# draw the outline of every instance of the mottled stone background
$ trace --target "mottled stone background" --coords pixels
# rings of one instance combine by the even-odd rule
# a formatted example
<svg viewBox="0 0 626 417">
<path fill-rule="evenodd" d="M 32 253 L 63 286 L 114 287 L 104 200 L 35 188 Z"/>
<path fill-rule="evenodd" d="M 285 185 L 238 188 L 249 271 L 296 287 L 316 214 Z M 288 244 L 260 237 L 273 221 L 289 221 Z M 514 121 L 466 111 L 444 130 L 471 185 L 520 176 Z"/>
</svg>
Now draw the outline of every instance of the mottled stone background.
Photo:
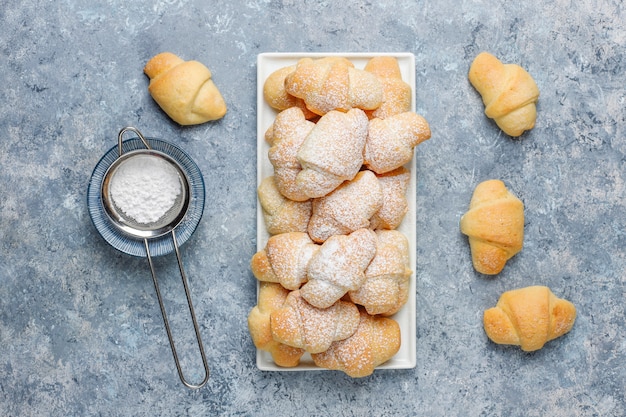
<svg viewBox="0 0 626 417">
<path fill-rule="evenodd" d="M 626 75 L 626 11 L 620 0 L 572 0 L 509 2 L 480 0 L 362 1 L 231 0 L 227 1 L 7 0 L 0 8 L 0 411 L 2 416 L 296 416 L 622 416 L 626 414 L 625 268 L 626 224 Z M 271 373 L 258 371 L 245 319 L 255 302 L 255 283 L 247 265 L 256 248 L 256 54 L 274 52 L 413 52 L 416 58 L 417 110 L 431 123 L 432 139 L 418 147 L 417 223 L 417 368 L 409 370 L 377 372 L 369 378 L 353 380 L 339 372 Z M 182 248 L 212 372 L 208 386 L 195 392 L 183 388 L 177 377 L 145 260 L 118 253 L 99 236 L 87 212 L 86 191 L 90 175 L 99 158 L 115 144 L 119 128 L 134 124 L 147 135 L 175 141 L 193 157 L 205 176 L 207 197 L 204 216 L 195 234 Z M 525 246 L 498 277 L 488 278 L 473 272 L 467 242 L 457 228 L 476 183 L 489 178 L 501 178 L 526 204 Z M 530 354 L 490 343 L 482 328 L 482 310 L 494 305 L 502 291 L 534 284 L 549 285 L 556 294 L 574 302 L 579 312 L 571 333 Z M 150 57 L 165 50 L 208 64 L 230 110 L 219 122 L 183 128 L 170 121 L 148 95 L 143 67 Z M 484 49 L 524 67 L 535 77 L 541 91 L 536 128 L 519 139 L 510 139 L 483 115 L 481 99 L 466 79 L 472 58 Z M 156 259 L 175 326 L 185 340 L 185 308 L 173 258 Z M 186 364 L 194 357 L 183 353 Z"/>
</svg>

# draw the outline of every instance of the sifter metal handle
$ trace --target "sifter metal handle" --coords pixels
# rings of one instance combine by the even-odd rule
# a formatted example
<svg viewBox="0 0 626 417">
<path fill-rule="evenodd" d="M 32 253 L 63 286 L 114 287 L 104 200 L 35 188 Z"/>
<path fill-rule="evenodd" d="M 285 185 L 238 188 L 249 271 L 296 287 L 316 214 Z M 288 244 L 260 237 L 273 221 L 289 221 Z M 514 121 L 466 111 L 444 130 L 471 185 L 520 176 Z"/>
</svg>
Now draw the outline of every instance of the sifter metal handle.
<svg viewBox="0 0 626 417">
<path fill-rule="evenodd" d="M 189 181 L 186 174 L 175 161 L 169 161 L 170 158 L 165 155 L 159 156 L 165 158 L 178 170 L 178 174 L 185 180 L 183 207 L 177 213 L 177 217 L 161 227 L 148 228 L 139 230 L 133 225 L 129 225 L 119 220 L 113 222 L 117 227 L 135 237 L 143 238 L 146 254 L 149 264 L 151 274 L 170 345 L 180 379 L 186 387 L 194 389 L 200 388 L 206 384 L 209 378 L 209 369 L 196 317 L 194 310 L 188 285 L 180 254 L 179 247 L 175 232 L 175 227 L 182 219 L 186 212 L 189 201 Z M 204 377 L 200 383 L 194 384 L 188 381 L 183 372 L 176 349 L 171 329 L 156 275 L 148 242 L 149 237 L 164 236 L 167 232 L 171 233 L 174 248 L 192 322 L 205 373 Z M 143 143 L 147 150 L 139 152 L 159 153 L 153 150 L 148 142 L 138 129 L 128 126 L 119 131 L 118 138 L 118 157 L 117 162 L 125 158 L 133 158 L 132 152 L 128 152 L 123 157 L 123 134 L 129 131 L 134 133 Z M 102 191 L 103 201 L 108 201 L 108 192 Z M 105 177 L 103 188 L 108 190 L 108 181 Z M 114 213 L 113 205 L 106 204 L 107 209 Z"/>
<path fill-rule="evenodd" d="M 209 378 L 209 369 L 200 333 L 193 306 L 185 272 L 183 266 L 174 229 L 171 232 L 179 269 L 183 284 L 198 346 L 202 360 L 205 373 L 203 380 L 197 384 L 193 384 L 187 381 L 182 370 L 176 349 L 168 319 L 156 276 L 151 256 L 147 239 L 144 239 L 144 243 L 152 277 L 165 326 L 171 348 L 179 376 L 183 384 L 189 388 L 196 389 L 203 387 L 207 382 Z"/>
<path fill-rule="evenodd" d="M 137 128 L 130 126 L 122 128 L 118 135 L 118 150 L 119 156 L 122 156 L 123 152 L 123 136 L 125 132 L 130 131 L 136 134 L 142 142 L 146 148 L 150 150 L 152 148 L 147 141 L 140 131 Z"/>
</svg>

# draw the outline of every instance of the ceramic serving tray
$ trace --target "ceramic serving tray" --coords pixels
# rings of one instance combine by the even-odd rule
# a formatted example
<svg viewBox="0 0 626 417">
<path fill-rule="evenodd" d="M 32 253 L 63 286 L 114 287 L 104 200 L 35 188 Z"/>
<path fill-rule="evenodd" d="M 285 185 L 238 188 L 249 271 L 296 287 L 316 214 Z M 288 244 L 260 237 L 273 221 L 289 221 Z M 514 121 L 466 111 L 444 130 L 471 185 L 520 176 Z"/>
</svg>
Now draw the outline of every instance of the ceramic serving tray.
<svg viewBox="0 0 626 417">
<path fill-rule="evenodd" d="M 273 175 L 273 167 L 268 159 L 269 144 L 264 139 L 265 133 L 275 119 L 277 111 L 269 106 L 263 99 L 263 86 L 266 79 L 272 72 L 285 66 L 296 64 L 299 59 L 307 57 L 318 58 L 329 56 L 341 56 L 347 58 L 358 68 L 363 69 L 368 60 L 375 56 L 395 56 L 398 61 L 403 80 L 409 84 L 413 92 L 412 109 L 415 112 L 415 59 L 412 53 L 265 53 L 258 55 L 257 68 L 257 187 L 264 178 Z M 410 257 L 410 264 L 412 271 L 409 298 L 405 306 L 392 317 L 399 323 L 401 331 L 401 347 L 397 355 L 376 369 L 407 369 L 416 367 L 416 296 L 415 292 L 416 278 L 416 209 L 415 205 L 416 185 L 416 164 L 414 159 L 405 166 L 411 171 L 411 178 L 407 192 L 409 210 L 398 230 L 405 234 L 409 241 Z M 301 371 L 322 370 L 313 363 L 308 353 L 303 357 L 299 366 L 292 368 L 285 368 L 277 366 L 268 352 L 257 350 L 256 360 L 258 369 L 266 371 Z M 263 219 L 262 209 L 257 200 L 257 250 L 263 250 L 269 237 Z"/>
</svg>

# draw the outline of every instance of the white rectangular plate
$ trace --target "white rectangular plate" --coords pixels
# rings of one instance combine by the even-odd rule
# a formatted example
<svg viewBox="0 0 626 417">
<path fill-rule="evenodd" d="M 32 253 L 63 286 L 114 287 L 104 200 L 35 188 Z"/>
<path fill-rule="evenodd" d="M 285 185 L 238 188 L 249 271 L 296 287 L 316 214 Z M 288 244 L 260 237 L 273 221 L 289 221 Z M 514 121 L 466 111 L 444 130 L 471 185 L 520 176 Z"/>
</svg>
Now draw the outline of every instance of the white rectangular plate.
<svg viewBox="0 0 626 417">
<path fill-rule="evenodd" d="M 263 85 L 268 76 L 275 71 L 285 66 L 296 64 L 299 59 L 307 57 L 318 58 L 329 56 L 342 56 L 354 63 L 355 67 L 362 69 L 373 56 L 392 56 L 397 58 L 403 79 L 410 85 L 413 93 L 412 110 L 415 111 L 415 56 L 410 53 L 264 53 L 258 55 L 257 68 L 257 187 L 264 178 L 273 175 L 273 167 L 268 159 L 269 144 L 264 140 L 265 132 L 275 120 L 277 112 L 266 103 L 263 97 Z M 410 258 L 412 273 L 408 303 L 396 314 L 391 317 L 399 323 L 401 331 L 401 348 L 395 356 L 376 369 L 408 369 L 416 367 L 416 282 L 416 210 L 415 203 L 416 181 L 416 165 L 415 158 L 406 166 L 411 171 L 411 178 L 407 192 L 409 210 L 398 230 L 404 233 L 409 242 Z M 257 350 L 256 360 L 258 369 L 266 371 L 299 371 L 322 370 L 313 363 L 309 354 L 303 356 L 299 366 L 292 368 L 285 368 L 277 366 L 268 352 Z M 264 222 L 261 206 L 257 200 L 257 251 L 264 248 L 269 237 Z"/>
</svg>

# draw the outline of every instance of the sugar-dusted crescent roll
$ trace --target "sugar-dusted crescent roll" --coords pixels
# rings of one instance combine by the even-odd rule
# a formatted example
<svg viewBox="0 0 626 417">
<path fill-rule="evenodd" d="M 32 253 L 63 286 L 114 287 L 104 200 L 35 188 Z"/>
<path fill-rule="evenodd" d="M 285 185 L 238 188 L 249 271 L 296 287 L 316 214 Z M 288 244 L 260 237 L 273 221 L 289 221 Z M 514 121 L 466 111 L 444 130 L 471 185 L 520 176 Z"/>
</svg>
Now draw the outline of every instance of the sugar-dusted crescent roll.
<svg viewBox="0 0 626 417">
<path fill-rule="evenodd" d="M 282 307 L 273 311 L 270 317 L 272 334 L 275 341 L 294 347 L 301 348 L 310 353 L 318 353 L 327 350 L 333 341 L 342 340 L 352 335 L 356 330 L 359 324 L 359 310 L 352 302 L 338 301 L 327 308 L 322 309 L 314 307 L 301 297 L 300 293 L 297 289 L 289 294 Z"/>
<path fill-rule="evenodd" d="M 319 308 L 327 308 L 343 297 L 347 292 L 358 289 L 365 280 L 365 270 L 376 253 L 376 236 L 374 232 L 368 229 L 360 229 L 348 235 L 334 235 L 325 241 L 309 262 L 308 275 L 308 280 L 300 289 L 302 296 L 311 304 Z"/>
<path fill-rule="evenodd" d="M 312 200 L 312 212 L 307 231 L 314 242 L 322 243 L 333 235 L 348 234 L 360 229 L 369 227 L 371 218 L 381 207 L 383 203 L 383 195 L 380 183 L 375 174 L 367 169 L 358 173 L 353 180 L 346 181 L 328 195 Z"/>
<path fill-rule="evenodd" d="M 573 326 L 576 316 L 576 308 L 571 302 L 556 297 L 548 287 L 542 286 L 533 286 L 504 292 L 494 307 L 484 311 L 484 328 L 489 338 L 497 344 L 518 345 L 525 351 L 534 351 L 542 348 L 546 342 L 557 338 L 570 331 Z"/>
<path fill-rule="evenodd" d="M 274 174 L 276 185 L 281 194 L 294 201 L 307 201 L 309 197 L 295 181 L 302 168 L 297 158 L 298 151 L 315 125 L 312 121 L 307 121 L 302 110 L 296 107 L 292 107 L 281 112 L 277 115 L 275 121 L 265 133 L 265 139 L 271 146 L 268 152 L 268 158 L 274 169 Z"/>
<path fill-rule="evenodd" d="M 257 190 L 258 197 L 261 207 L 266 228 L 269 234 L 273 235 L 291 232 L 307 232 L 307 229 L 311 215 L 311 207 L 312 205 L 310 200 L 300 202 L 287 199 L 280 192 L 277 187 L 274 176 L 270 176 L 263 179 Z"/>
<path fill-rule="evenodd" d="M 355 333 L 347 339 L 335 342 L 324 352 L 311 355 L 316 365 L 328 369 L 342 371 L 354 378 L 366 377 L 372 374 L 376 367 L 388 361 L 399 351 L 401 344 L 401 334 L 399 324 L 393 319 L 377 316 L 372 316 L 360 309 L 360 323 Z"/>
<path fill-rule="evenodd" d="M 460 221 L 461 233 L 468 235 L 473 264 L 478 272 L 489 275 L 498 274 L 505 267 L 506 261 L 522 250 L 524 234 L 524 204 L 506 188 L 505 184 L 499 180 L 488 180 L 476 185 L 468 210 L 462 217 Z"/>
<path fill-rule="evenodd" d="M 274 311 L 282 307 L 290 291 L 276 283 L 261 282 L 259 287 L 258 300 L 257 304 L 250 312 L 247 319 L 249 331 L 253 342 L 256 348 L 269 352 L 277 365 L 284 367 L 294 367 L 298 365 L 302 356 L 306 352 L 302 349 L 283 344 L 274 340 L 271 329 L 270 322 L 270 314 Z"/>
<path fill-rule="evenodd" d="M 412 96 L 411 86 L 403 80 L 398 62 L 396 58 L 391 56 L 380 56 L 371 58 L 365 66 L 364 70 L 375 74 L 379 79 L 382 85 L 383 97 L 382 103 L 377 109 L 367 112 L 370 118 L 378 118 L 382 119 L 397 114 L 406 112 L 411 110 Z"/>
<path fill-rule="evenodd" d="M 316 114 L 307 109 L 304 101 L 300 98 L 290 95 L 285 89 L 285 78 L 296 69 L 296 65 L 291 65 L 280 68 L 269 75 L 264 84 L 263 93 L 265 101 L 273 108 L 279 111 L 285 110 L 292 107 L 296 107 L 300 108 L 307 119 L 310 119 L 317 116 Z"/>
<path fill-rule="evenodd" d="M 391 171 L 377 176 L 381 187 L 383 197 L 381 207 L 372 217 L 370 221 L 370 229 L 395 229 L 400 226 L 408 210 L 408 203 L 406 195 L 411 176 L 410 171 L 403 167 Z"/>
<path fill-rule="evenodd" d="M 363 149 L 367 137 L 368 127 L 368 118 L 361 109 L 352 109 L 345 113 L 338 111 L 331 111 L 322 116 L 308 135 L 298 152 L 297 157 L 303 170 L 296 175 L 296 186 L 310 198 L 316 198 L 324 196 L 336 188 L 343 182 L 354 178 L 363 164 Z"/>
<path fill-rule="evenodd" d="M 323 115 L 333 110 L 347 111 L 353 108 L 359 108 L 365 110 L 371 110 L 379 107 L 382 101 L 382 87 L 378 78 L 373 74 L 364 70 L 356 69 L 350 61 L 342 57 L 326 57 L 318 59 L 304 58 L 299 60 L 294 71 L 287 75 L 285 82 L 285 90 L 291 95 L 303 99 L 308 109 L 319 115 Z"/>
<path fill-rule="evenodd" d="M 205 65 L 197 61 L 186 61 L 171 53 L 165 52 L 157 55 L 150 59 L 144 67 L 144 72 L 150 79 L 148 89 L 153 98 L 168 116 L 181 125 L 193 125 L 219 119 L 225 115 L 227 108 L 224 100 L 211 78 L 212 74 Z"/>
<path fill-rule="evenodd" d="M 365 271 L 365 281 L 358 290 L 348 292 L 351 301 L 364 307 L 369 314 L 374 315 L 380 314 L 388 316 L 394 314 L 400 310 L 408 300 L 410 279 L 412 272 L 410 268 L 408 239 L 400 232 L 395 230 L 380 230 L 376 232 L 377 238 L 377 247 L 375 256 Z"/>
<path fill-rule="evenodd" d="M 499 127 L 507 134 L 514 137 L 520 136 L 523 132 L 534 127 L 536 119 L 536 103 L 539 97 L 539 90 L 532 76 L 518 64 L 504 64 L 496 57 L 486 52 L 482 52 L 474 60 L 471 65 L 468 76 L 471 83 L 477 91 L 481 94 L 486 116 L 494 120 Z"/>
<path fill-rule="evenodd" d="M 382 119 L 377 118 L 370 120 L 368 133 L 364 151 L 364 165 L 378 174 L 386 173 L 402 166 L 412 160 L 415 147 L 432 136 L 429 125 L 423 117 L 413 112 L 405 112 Z"/>
<path fill-rule="evenodd" d="M 297 232 L 292 232 L 271 236 L 268 240 L 264 249 L 256 253 L 251 260 L 251 269 L 255 277 L 260 281 L 279 283 L 288 289 L 293 290 L 297 289 L 307 280 L 308 266 L 312 257 L 319 251 L 319 246 L 312 242 L 307 233 Z"/>
</svg>

